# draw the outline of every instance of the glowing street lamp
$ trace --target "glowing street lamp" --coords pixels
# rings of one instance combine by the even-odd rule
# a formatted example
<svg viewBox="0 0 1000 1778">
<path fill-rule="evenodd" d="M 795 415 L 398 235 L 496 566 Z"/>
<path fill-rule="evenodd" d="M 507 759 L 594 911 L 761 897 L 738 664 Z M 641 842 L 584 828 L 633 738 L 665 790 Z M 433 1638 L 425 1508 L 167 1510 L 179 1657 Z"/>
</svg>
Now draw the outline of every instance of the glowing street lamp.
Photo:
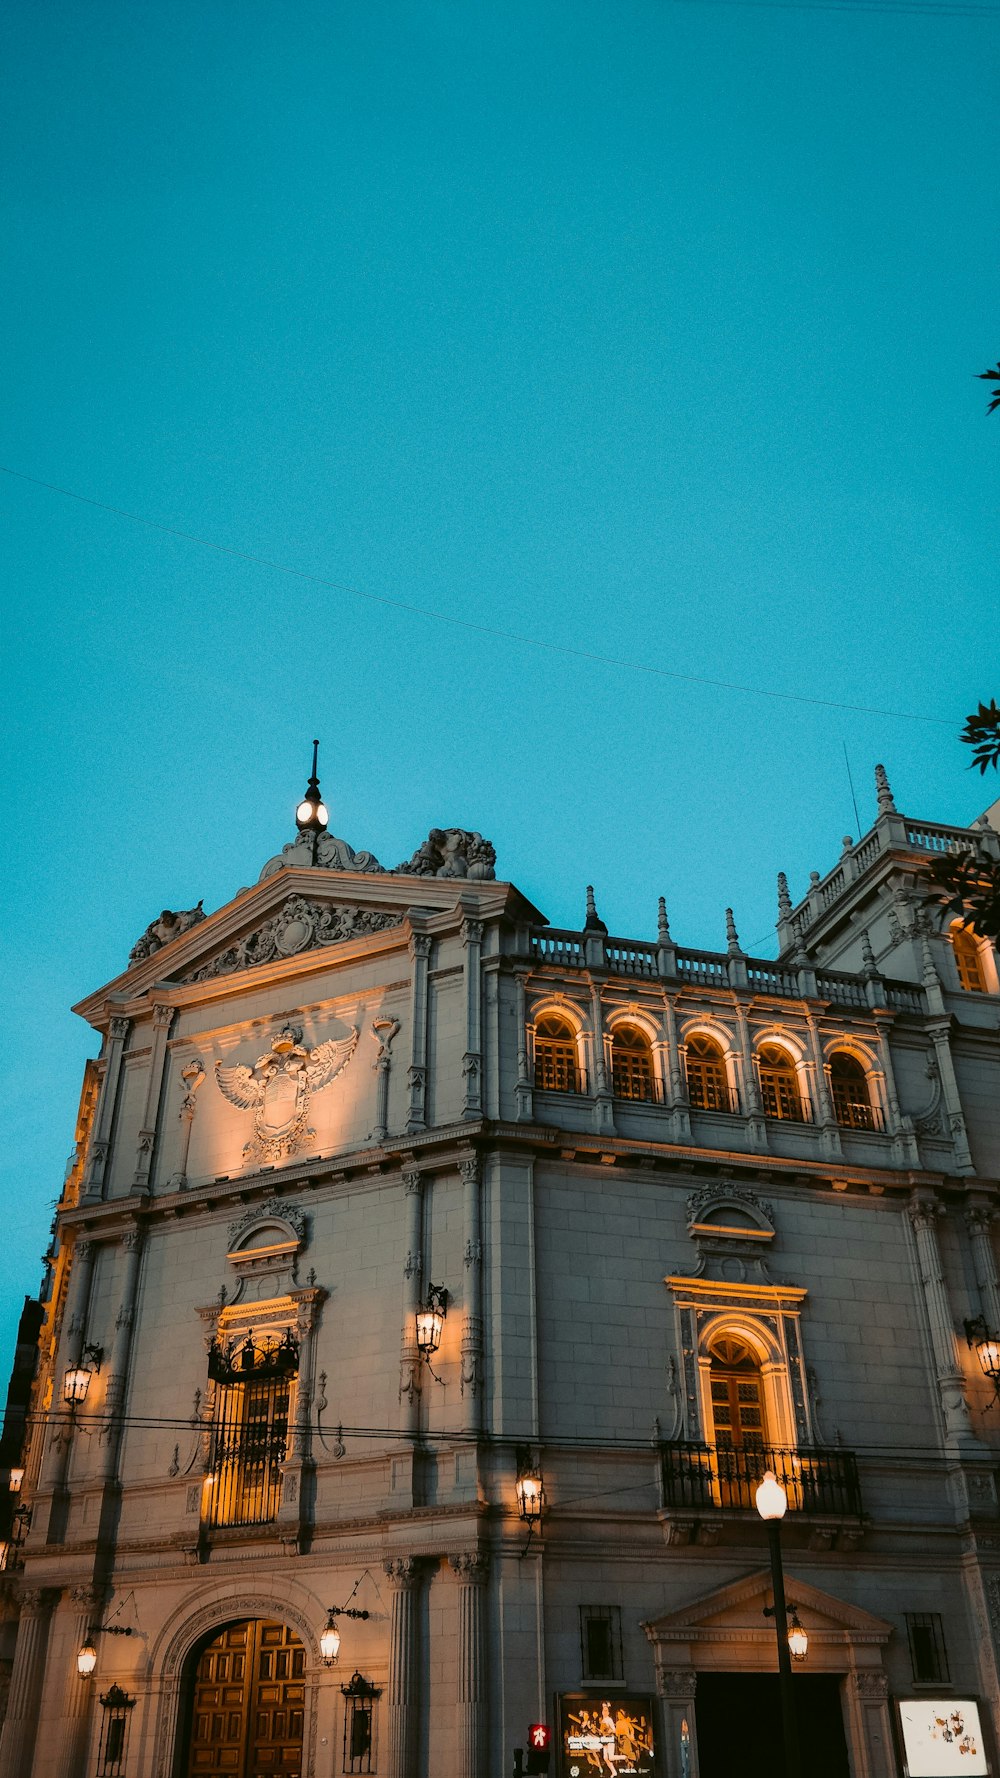
<svg viewBox="0 0 1000 1778">
<path fill-rule="evenodd" d="M 792 1660 L 800 1662 L 806 1659 L 809 1645 L 807 1632 L 798 1617 L 796 1609 L 793 1605 L 790 1609 L 790 1623 L 787 1639 Z"/>
<path fill-rule="evenodd" d="M 328 1615 L 327 1622 L 319 1637 L 319 1644 L 320 1652 L 325 1664 L 329 1667 L 337 1662 L 341 1645 L 341 1636 L 336 1624 L 335 1613 L 331 1610 Z"/>
<path fill-rule="evenodd" d="M 63 1388 L 64 1399 L 71 1408 L 81 1405 L 86 1401 L 93 1374 L 99 1374 L 104 1354 L 102 1347 L 95 1345 L 85 1345 L 82 1350 L 78 1362 L 66 1370 L 64 1377 Z"/>
<path fill-rule="evenodd" d="M 773 1614 L 775 1623 L 785 1758 L 785 1778 L 802 1778 L 794 1695 L 792 1688 L 792 1653 L 787 1617 L 780 1543 L 780 1526 L 788 1505 L 787 1492 L 772 1470 L 767 1470 L 755 1492 L 755 1506 L 765 1524 L 768 1536 L 772 1581 L 773 1604 L 767 1615 Z M 798 1629 L 806 1643 L 805 1633 L 799 1624 Z M 804 1650 L 795 1658 L 804 1658 Z"/>
<path fill-rule="evenodd" d="M 416 1342 L 421 1355 L 428 1361 L 437 1351 L 440 1345 L 447 1308 L 447 1292 L 445 1288 L 431 1284 L 428 1289 L 427 1302 L 416 1311 Z"/>
<path fill-rule="evenodd" d="M 296 809 L 296 823 L 300 831 L 317 834 L 326 829 L 328 818 L 328 811 L 321 797 L 317 772 L 318 750 L 319 741 L 314 739 L 312 773 L 309 779 L 304 797 Z"/>
<path fill-rule="evenodd" d="M 25 1471 L 23 1466 L 12 1466 L 9 1472 L 9 1481 L 8 1485 L 11 1492 L 19 1492 L 23 1484 Z"/>
</svg>

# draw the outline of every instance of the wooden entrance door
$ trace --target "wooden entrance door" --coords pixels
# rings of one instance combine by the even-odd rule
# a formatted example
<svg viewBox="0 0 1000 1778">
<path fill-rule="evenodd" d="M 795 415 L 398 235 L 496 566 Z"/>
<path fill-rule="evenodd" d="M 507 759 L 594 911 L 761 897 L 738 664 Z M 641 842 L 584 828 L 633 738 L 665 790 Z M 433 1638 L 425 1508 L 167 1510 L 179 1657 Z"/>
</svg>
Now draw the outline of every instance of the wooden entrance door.
<svg viewBox="0 0 1000 1778">
<path fill-rule="evenodd" d="M 203 1649 L 195 1675 L 191 1741 L 184 1778 L 301 1778 L 304 1710 L 304 1648 L 294 1632 L 281 1623 L 255 1620 L 228 1625 Z"/>
</svg>

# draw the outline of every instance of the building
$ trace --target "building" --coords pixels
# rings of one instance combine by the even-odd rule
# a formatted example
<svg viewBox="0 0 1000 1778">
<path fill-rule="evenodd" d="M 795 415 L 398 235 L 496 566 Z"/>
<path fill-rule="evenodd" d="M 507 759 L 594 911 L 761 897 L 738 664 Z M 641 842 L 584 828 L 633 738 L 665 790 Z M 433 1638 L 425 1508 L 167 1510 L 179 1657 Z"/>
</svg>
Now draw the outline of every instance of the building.
<svg viewBox="0 0 1000 1778">
<path fill-rule="evenodd" d="M 609 937 L 590 890 L 581 931 L 553 930 L 512 884 L 496 880 L 493 848 L 476 833 L 438 830 L 396 871 L 330 835 L 313 777 L 292 843 L 222 909 L 161 913 L 139 940 L 123 973 L 76 1008 L 100 1035 L 60 1209 L 23 1466 L 22 1515 L 2 1580 L 13 1659 L 0 1778 L 193 1778 L 194 1774 L 502 1778 L 535 1722 L 555 1730 L 554 1772 L 709 1778 L 776 1769 L 775 1635 L 765 1534 L 753 1498 L 765 1468 L 784 1484 L 786 1589 L 809 1640 L 796 1678 L 810 1778 L 889 1778 L 900 1771 L 899 1713 L 970 1774 L 996 1759 L 1000 1695 L 1000 1292 L 993 1230 L 1000 1198 L 1000 1003 L 995 952 L 941 915 L 928 894 L 927 859 L 953 846 L 1000 856 L 1000 832 L 930 825 L 898 814 L 881 767 L 875 825 L 796 903 L 779 877 L 778 961 L 747 957 L 729 915 L 724 952 L 676 945 L 661 900 L 655 940 Z"/>
</svg>

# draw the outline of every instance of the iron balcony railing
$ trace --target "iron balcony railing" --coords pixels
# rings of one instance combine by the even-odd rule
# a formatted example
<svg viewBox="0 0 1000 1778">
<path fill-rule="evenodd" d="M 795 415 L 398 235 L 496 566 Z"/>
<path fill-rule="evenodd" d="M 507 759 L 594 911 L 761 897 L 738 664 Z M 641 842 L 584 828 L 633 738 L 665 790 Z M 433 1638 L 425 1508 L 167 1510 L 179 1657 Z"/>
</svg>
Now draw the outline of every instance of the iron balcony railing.
<svg viewBox="0 0 1000 1778">
<path fill-rule="evenodd" d="M 730 1085 L 699 1077 L 689 1072 L 687 1084 L 689 1103 L 692 1109 L 738 1115 L 742 1112 L 739 1091 Z"/>
<path fill-rule="evenodd" d="M 754 1492 L 766 1471 L 771 1470 L 787 1492 L 789 1511 L 812 1515 L 859 1518 L 862 1510 L 856 1459 L 851 1451 L 804 1448 L 798 1450 L 772 1447 L 728 1449 L 690 1442 L 672 1442 L 661 1447 L 664 1504 L 666 1508 L 700 1510 L 755 1510 Z"/>
</svg>

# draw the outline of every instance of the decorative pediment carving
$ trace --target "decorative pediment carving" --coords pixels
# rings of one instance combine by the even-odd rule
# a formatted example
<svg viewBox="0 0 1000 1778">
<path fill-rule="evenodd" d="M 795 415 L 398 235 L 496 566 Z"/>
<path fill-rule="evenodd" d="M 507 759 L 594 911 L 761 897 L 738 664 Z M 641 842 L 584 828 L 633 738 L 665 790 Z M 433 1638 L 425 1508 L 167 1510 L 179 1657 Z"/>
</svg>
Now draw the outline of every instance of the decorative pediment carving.
<svg viewBox="0 0 1000 1778">
<path fill-rule="evenodd" d="M 289 958 L 312 949 L 375 933 L 400 924 L 404 914 L 398 911 L 386 912 L 332 904 L 317 904 L 297 895 L 288 898 L 278 914 L 184 978 L 185 982 L 196 983 L 283 958 Z"/>
<path fill-rule="evenodd" d="M 494 846 L 479 833 L 456 829 L 442 830 L 432 829 L 426 841 L 419 847 L 410 860 L 396 867 L 396 873 L 444 878 L 467 878 L 471 880 L 494 880 L 496 855 Z"/>
<path fill-rule="evenodd" d="M 173 911 L 165 909 L 149 925 L 129 953 L 129 967 L 149 957 L 187 931 L 195 924 L 205 919 L 203 902 L 199 901 L 195 907 L 189 910 Z"/>
<path fill-rule="evenodd" d="M 229 1225 L 227 1258 L 237 1275 L 238 1283 L 229 1301 L 229 1309 L 248 1300 L 263 1302 L 283 1296 L 298 1284 L 298 1257 L 307 1241 L 307 1222 L 303 1211 L 281 1199 L 272 1199 L 249 1210 Z"/>
<path fill-rule="evenodd" d="M 771 1283 L 765 1264 L 768 1248 L 775 1236 L 775 1220 L 773 1206 L 750 1189 L 729 1180 L 722 1180 L 692 1193 L 687 1200 L 688 1230 L 698 1252 L 698 1262 L 693 1275 L 736 1283 L 755 1280 L 761 1283 Z"/>
</svg>

